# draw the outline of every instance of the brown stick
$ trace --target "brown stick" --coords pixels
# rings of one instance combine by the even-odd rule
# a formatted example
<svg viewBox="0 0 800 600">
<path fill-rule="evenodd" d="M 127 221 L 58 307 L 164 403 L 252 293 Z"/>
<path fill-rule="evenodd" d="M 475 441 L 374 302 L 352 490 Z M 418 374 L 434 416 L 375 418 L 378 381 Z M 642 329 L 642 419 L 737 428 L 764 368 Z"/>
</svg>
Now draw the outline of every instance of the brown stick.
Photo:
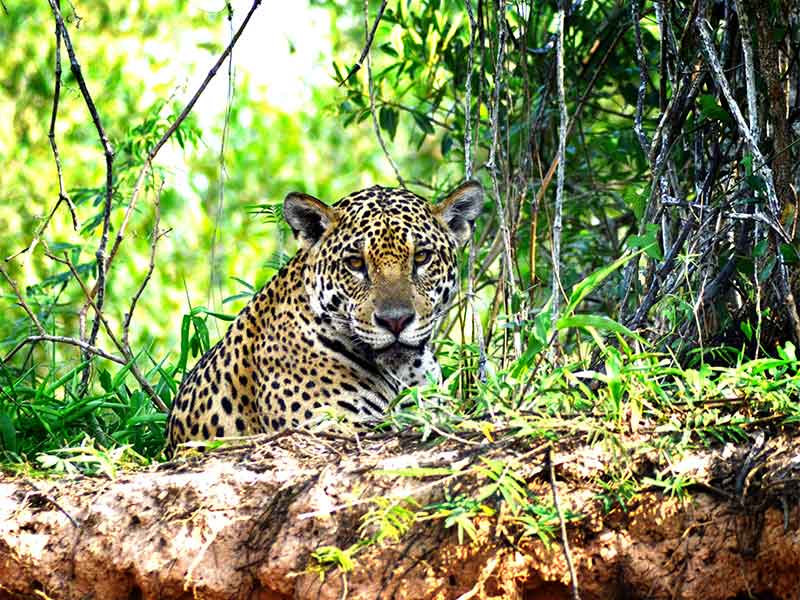
<svg viewBox="0 0 800 600">
<path fill-rule="evenodd" d="M 364 60 L 368 57 L 374 38 L 377 28 L 381 20 L 388 2 L 388 0 L 383 0 L 371 28 L 368 33 L 365 45 L 359 58 L 355 65 L 350 70 L 343 79 L 339 82 L 339 86 L 345 85 L 353 75 L 359 71 L 362 67 Z"/>
<path fill-rule="evenodd" d="M 106 165 L 105 186 L 105 195 L 103 207 L 102 228 L 101 238 L 95 255 L 97 263 L 97 280 L 95 286 L 97 290 L 97 306 L 102 310 L 105 297 L 106 273 L 106 250 L 110 225 L 110 217 L 112 204 L 113 184 L 113 166 L 114 154 L 104 129 L 97 109 L 86 83 L 69 34 L 64 22 L 58 3 L 54 0 L 48 0 L 57 25 L 57 29 L 61 30 L 65 47 L 70 60 L 70 68 L 75 78 L 96 130 L 102 147 Z M 94 345 L 100 325 L 100 320 L 95 318 L 88 341 L 89 346 Z M 89 373 L 88 368 L 83 374 L 84 385 L 88 379 Z M 82 312 L 86 310 L 86 304 Z"/>
</svg>

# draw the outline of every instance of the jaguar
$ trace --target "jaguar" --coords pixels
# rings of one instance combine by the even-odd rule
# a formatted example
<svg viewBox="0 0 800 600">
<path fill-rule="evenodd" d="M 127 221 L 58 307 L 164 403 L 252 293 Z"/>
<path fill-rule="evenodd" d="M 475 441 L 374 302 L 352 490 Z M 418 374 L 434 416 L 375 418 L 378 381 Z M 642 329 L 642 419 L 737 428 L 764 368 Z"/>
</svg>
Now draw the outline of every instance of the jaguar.
<svg viewBox="0 0 800 600">
<path fill-rule="evenodd" d="M 203 355 L 182 382 L 173 403 L 167 425 L 167 455 L 172 456 L 180 443 L 283 431 L 288 428 L 324 427 L 332 423 L 359 431 L 384 418 L 399 391 L 442 377 L 430 343 L 440 321 L 454 302 L 459 284 L 458 257 L 483 207 L 483 189 L 477 181 L 467 181 L 435 204 L 406 189 L 375 186 L 350 194 L 330 206 L 312 196 L 295 192 L 284 198 L 283 215 L 298 241 L 298 252 L 243 308 L 220 341 Z"/>
</svg>

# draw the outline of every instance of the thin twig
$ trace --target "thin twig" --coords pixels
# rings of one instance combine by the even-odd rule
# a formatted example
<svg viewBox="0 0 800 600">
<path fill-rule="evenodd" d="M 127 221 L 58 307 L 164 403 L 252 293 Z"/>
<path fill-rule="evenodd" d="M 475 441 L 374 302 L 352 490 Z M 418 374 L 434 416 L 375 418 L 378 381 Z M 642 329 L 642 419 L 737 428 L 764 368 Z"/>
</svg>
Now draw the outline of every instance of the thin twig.
<svg viewBox="0 0 800 600">
<path fill-rule="evenodd" d="M 203 93 L 225 60 L 232 51 L 241 35 L 247 26 L 254 12 L 263 0 L 254 0 L 247 14 L 228 45 L 219 57 L 180 114 L 150 150 L 136 178 L 131 196 L 108 258 L 108 267 L 112 263 L 124 238 L 128 222 L 135 208 L 146 175 L 150 169 L 156 156 L 161 149 L 190 114 L 199 98 Z M 97 290 L 92 290 L 93 296 Z"/>
<path fill-rule="evenodd" d="M 154 214 L 155 213 L 153 229 L 151 235 L 151 242 L 149 262 L 147 272 L 138 289 L 132 298 L 129 309 L 124 316 L 122 327 L 122 342 L 125 348 L 130 352 L 129 335 L 130 324 L 137 304 L 146 287 L 150 280 L 155 267 L 155 260 L 157 244 L 162 237 L 167 234 L 169 230 L 162 232 L 159 231 L 160 219 L 160 200 L 161 192 L 165 183 L 162 181 L 161 186 L 155 200 Z"/>
<path fill-rule="evenodd" d="M 365 35 L 367 42 L 365 49 L 365 54 L 368 78 L 368 84 L 370 103 L 370 111 L 373 123 L 374 130 L 380 146 L 396 177 L 400 187 L 405 188 L 405 183 L 395 162 L 391 156 L 388 150 L 382 135 L 375 108 L 375 92 L 371 64 L 371 52 L 370 54 L 371 41 L 369 29 L 369 19 L 368 14 L 369 0 L 364 0 L 364 19 Z M 384 0 L 380 10 L 382 12 L 386 4 L 386 0 Z M 378 18 L 374 26 L 377 27 Z M 373 30 L 372 35 L 375 35 Z"/>
<path fill-rule="evenodd" d="M 388 2 L 388 0 L 383 0 L 372 26 L 367 35 L 366 43 L 358 60 L 343 79 L 340 81 L 339 86 L 345 85 L 354 74 L 358 72 L 361 68 L 365 59 L 368 58 L 374 38 L 377 28 L 381 20 Z"/>
<path fill-rule="evenodd" d="M 105 297 L 106 273 L 107 273 L 106 254 L 112 204 L 113 184 L 113 166 L 114 154 L 104 129 L 97 109 L 86 83 L 69 34 L 63 19 L 58 3 L 54 0 L 48 0 L 55 19 L 57 28 L 60 28 L 65 46 L 70 60 L 70 67 L 91 117 L 102 147 L 106 165 L 105 182 L 105 194 L 103 206 L 101 238 L 96 252 L 97 270 L 96 288 L 97 306 L 102 310 Z M 88 345 L 94 345 L 100 325 L 99 319 L 95 319 L 88 340 Z M 87 368 L 83 375 L 83 383 L 86 384 L 90 372 Z M 86 304 L 82 311 L 86 310 Z"/>
<path fill-rule="evenodd" d="M 18 302 L 31 320 L 36 328 L 41 334 L 45 334 L 46 330 L 26 302 L 19 289 L 16 283 L 8 274 L 2 266 L 0 266 L 0 272 L 12 288 L 18 300 Z"/>
<path fill-rule="evenodd" d="M 634 130 L 638 138 L 645 155 L 649 155 L 650 151 L 650 143 L 644 130 L 642 120 L 643 120 L 644 104 L 647 86 L 647 74 L 648 68 L 643 48 L 641 33 L 639 7 L 638 0 L 631 0 L 631 18 L 634 29 L 635 39 L 636 54 L 639 71 L 639 83 L 634 123 Z"/>
<path fill-rule="evenodd" d="M 53 101 L 50 124 L 48 135 L 56 167 L 59 186 L 59 198 L 57 204 L 63 201 L 66 202 L 70 212 L 74 229 L 77 230 L 79 226 L 74 204 L 65 191 L 61 162 L 55 137 L 55 128 L 58 112 L 62 79 L 61 50 L 61 31 L 56 23 L 55 30 L 56 43 L 55 54 L 55 83 Z M 60 0 L 57 0 L 58 5 L 60 6 Z"/>
<path fill-rule="evenodd" d="M 562 547 L 570 577 L 571 585 L 571 592 L 573 600 L 580 600 L 578 581 L 575 571 L 571 554 L 567 533 L 565 520 L 560 505 L 552 457 L 552 447 L 548 447 L 545 458 L 547 465 L 552 492 L 554 505 L 559 519 L 561 534 Z"/>
<path fill-rule="evenodd" d="M 557 46 L 557 61 L 556 72 L 560 120 L 559 125 L 559 139 L 557 159 L 558 168 L 555 207 L 552 230 L 552 276 L 551 280 L 552 292 L 552 327 L 555 332 L 558 318 L 561 296 L 561 282 L 560 275 L 562 219 L 563 209 L 563 193 L 565 173 L 565 158 L 568 118 L 565 95 L 564 80 L 564 39 L 565 13 L 564 0 L 559 3 L 557 21 L 558 25 Z"/>
<path fill-rule="evenodd" d="M 492 137 L 488 161 L 485 165 L 491 175 L 497 215 L 502 242 L 502 247 L 504 262 L 504 274 L 508 284 L 508 293 L 506 297 L 516 297 L 517 288 L 510 231 L 508 226 L 506 211 L 498 180 L 498 156 L 500 125 L 500 90 L 502 86 L 505 57 L 505 46 L 507 33 L 505 15 L 505 4 L 495 0 L 495 10 L 498 33 L 498 45 L 494 68 L 493 85 L 494 85 L 492 107 L 490 112 Z M 521 334 L 519 328 L 513 328 L 513 340 L 515 356 L 520 356 L 522 352 Z"/>
<path fill-rule="evenodd" d="M 218 157 L 218 195 L 216 211 L 214 217 L 214 225 L 211 238 L 211 253 L 209 277 L 209 306 L 214 306 L 213 298 L 215 287 L 222 285 L 217 276 L 217 248 L 219 224 L 221 218 L 224 205 L 225 184 L 227 173 L 225 162 L 225 150 L 227 138 L 229 132 L 234 90 L 233 52 L 228 58 L 226 104 L 223 126 Z M 233 25 L 233 8 L 231 2 L 227 0 L 226 5 L 229 33 L 232 40 L 234 32 Z M 214 319 L 214 325 L 219 335 L 219 320 Z"/>
<path fill-rule="evenodd" d="M 475 263 L 476 247 L 473 230 L 470 236 L 468 251 L 467 284 L 466 296 L 472 318 L 473 334 L 474 342 L 478 349 L 478 359 L 477 376 L 479 381 L 485 384 L 487 361 L 483 331 L 480 315 L 475 305 L 474 281 L 475 275 Z M 474 64 L 475 30 L 477 26 L 472 6 L 472 0 L 465 0 L 470 26 L 470 39 L 466 80 L 465 115 L 464 157 L 465 167 L 465 180 L 471 180 L 473 176 L 472 131 L 471 106 L 472 102 L 472 79 Z"/>
<path fill-rule="evenodd" d="M 707 22 L 699 17 L 696 22 L 697 28 L 700 34 L 702 49 L 708 60 L 714 79 L 725 97 L 739 130 L 749 147 L 754 163 L 760 165 L 758 171 L 765 184 L 768 208 L 778 228 L 783 229 L 778 220 L 780 213 L 780 203 L 777 196 L 772 172 L 758 146 L 758 141 L 744 118 L 722 69 L 721 65 L 715 51 Z M 782 253 L 778 247 L 775 252 L 777 261 L 779 286 L 786 302 L 787 312 L 793 329 L 792 333 L 796 343 L 800 343 L 800 318 L 792 289 L 789 284 L 788 270 Z M 772 234 L 776 242 L 782 237 L 788 237 L 785 233 L 781 236 L 775 233 L 773 228 Z M 755 82 L 747 78 L 748 87 L 754 86 Z M 755 93 L 754 89 L 748 92 L 748 96 Z"/>
<path fill-rule="evenodd" d="M 79 339 L 65 336 L 43 334 L 30 336 L 18 343 L 6 356 L 2 362 L 7 364 L 20 349 L 29 344 L 41 341 L 50 342 L 74 346 L 79 348 L 88 354 L 96 355 L 121 365 L 127 365 L 126 359 L 110 354 L 102 349 L 91 345 Z"/>
<path fill-rule="evenodd" d="M 108 336 L 112 342 L 123 355 L 126 354 L 125 349 L 121 342 L 114 333 L 112 328 L 101 309 L 90 295 L 90 293 L 85 283 L 67 254 L 62 258 L 47 251 L 45 256 L 56 262 L 65 265 L 79 285 L 89 306 L 94 310 L 96 318 L 103 326 Z"/>
<path fill-rule="evenodd" d="M 58 112 L 62 79 L 61 48 L 61 29 L 56 21 L 55 30 L 56 43 L 55 52 L 55 77 L 53 101 L 48 136 L 56 168 L 59 187 L 58 198 L 48 215 L 37 230 L 32 241 L 27 246 L 5 259 L 8 262 L 24 253 L 35 249 L 58 208 L 62 203 L 66 203 L 72 220 L 73 227 L 76 231 L 79 226 L 75 207 L 65 190 L 62 167 L 55 137 L 55 128 Z"/>
<path fill-rule="evenodd" d="M 131 373 L 148 395 L 155 406 L 163 412 L 168 412 L 168 408 L 161 399 L 141 372 L 136 363 L 136 358 L 127 342 L 128 329 L 130 324 L 130 316 L 137 301 L 150 277 L 152 271 L 151 267 L 142 285 L 133 299 L 129 313 L 125 316 L 122 335 L 122 341 L 117 337 L 101 309 L 91 297 L 91 293 L 83 281 L 66 253 L 63 259 L 48 252 L 47 256 L 53 260 L 66 265 L 80 286 L 89 305 L 94 309 L 97 319 L 102 323 L 107 335 L 123 356 L 130 368 Z M 154 265 L 154 257 L 155 247 L 154 242 L 151 246 L 151 265 Z M 156 228 L 159 220 L 159 209 L 157 204 Z"/>
<path fill-rule="evenodd" d="M 742 0 L 736 0 L 735 3 L 740 27 L 739 28 L 742 39 L 742 49 L 744 57 L 745 67 L 745 73 L 747 84 L 747 94 L 749 127 L 752 135 L 755 140 L 760 139 L 758 120 L 758 111 L 757 107 L 755 70 L 753 56 L 753 51 L 750 26 L 748 16 Z"/>
<path fill-rule="evenodd" d="M 69 520 L 73 527 L 77 529 L 79 526 L 73 517 L 53 498 L 51 496 L 40 490 L 28 479 L 27 483 L 34 491 L 26 493 L 25 497 L 20 504 L 24 506 L 28 498 L 33 497 L 37 497 L 49 503 L 64 515 Z"/>
<path fill-rule="evenodd" d="M 465 119 L 464 151 L 465 171 L 465 176 L 466 180 L 471 180 L 473 176 L 472 130 L 471 108 L 472 98 L 472 80 L 474 64 L 475 37 L 477 24 L 475 20 L 472 4 L 472 0 L 464 0 L 469 19 L 470 37 L 468 56 L 466 80 L 465 105 L 464 109 Z"/>
</svg>

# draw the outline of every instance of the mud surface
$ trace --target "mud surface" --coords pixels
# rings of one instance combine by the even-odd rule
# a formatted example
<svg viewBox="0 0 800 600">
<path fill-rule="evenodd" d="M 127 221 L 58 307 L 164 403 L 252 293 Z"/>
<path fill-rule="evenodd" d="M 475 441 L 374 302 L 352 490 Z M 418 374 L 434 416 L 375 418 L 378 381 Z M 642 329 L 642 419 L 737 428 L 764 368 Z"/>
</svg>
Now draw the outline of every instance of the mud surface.
<svg viewBox="0 0 800 600">
<path fill-rule="evenodd" d="M 531 491 L 548 503 L 552 494 L 541 448 L 504 444 L 467 449 L 453 442 L 427 449 L 414 440 L 389 439 L 363 443 L 360 451 L 350 442 L 297 435 L 173 461 L 148 471 L 123 474 L 115 480 L 81 477 L 46 480 L 6 476 L 0 479 L 0 598 L 107 599 L 248 598 L 267 599 L 456 599 L 533 600 L 571 598 L 570 579 L 557 527 L 554 540 L 546 545 L 534 535 L 525 537 L 514 516 L 493 500 L 496 516 L 475 518 L 476 540 L 459 543 L 455 527 L 445 529 L 442 518 L 418 522 L 401 539 L 365 548 L 355 555 L 353 571 L 343 574 L 334 567 L 321 574 L 310 554 L 321 546 L 349 547 L 371 531 L 359 530 L 362 515 L 376 505 L 369 499 L 413 497 L 421 506 L 486 484 L 472 467 L 480 455 L 517 462 Z M 625 506 L 604 513 L 597 498 L 597 477 L 608 459 L 589 448 L 559 448 L 553 455 L 562 509 L 582 513 L 585 518 L 568 524 L 569 542 L 581 599 L 668 599 L 800 598 L 800 511 L 792 481 L 800 479 L 800 457 L 797 439 L 787 436 L 766 441 L 758 437 L 750 447 L 719 447 L 688 458 L 676 468 L 701 483 L 691 488 L 689 500 L 672 499 L 656 489 L 642 493 Z M 397 470 L 417 466 L 455 466 L 466 474 L 458 477 L 402 477 Z"/>
</svg>

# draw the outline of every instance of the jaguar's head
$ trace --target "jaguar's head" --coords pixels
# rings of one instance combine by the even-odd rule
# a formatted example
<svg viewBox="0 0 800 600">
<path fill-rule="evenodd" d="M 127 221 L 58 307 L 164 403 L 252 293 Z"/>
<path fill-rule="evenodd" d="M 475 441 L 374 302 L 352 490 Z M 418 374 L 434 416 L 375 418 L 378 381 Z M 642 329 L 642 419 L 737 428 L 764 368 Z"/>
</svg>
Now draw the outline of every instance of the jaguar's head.
<svg viewBox="0 0 800 600">
<path fill-rule="evenodd" d="M 351 194 L 330 207 L 317 199 L 301 193 L 289 194 L 284 203 L 285 218 L 305 248 L 306 288 L 312 312 L 331 323 L 356 346 L 375 354 L 397 352 L 422 351 L 434 333 L 436 325 L 454 301 L 458 284 L 458 250 L 468 240 L 483 203 L 483 190 L 479 183 L 470 181 L 459 187 L 435 206 L 408 190 L 374 187 Z"/>
</svg>

